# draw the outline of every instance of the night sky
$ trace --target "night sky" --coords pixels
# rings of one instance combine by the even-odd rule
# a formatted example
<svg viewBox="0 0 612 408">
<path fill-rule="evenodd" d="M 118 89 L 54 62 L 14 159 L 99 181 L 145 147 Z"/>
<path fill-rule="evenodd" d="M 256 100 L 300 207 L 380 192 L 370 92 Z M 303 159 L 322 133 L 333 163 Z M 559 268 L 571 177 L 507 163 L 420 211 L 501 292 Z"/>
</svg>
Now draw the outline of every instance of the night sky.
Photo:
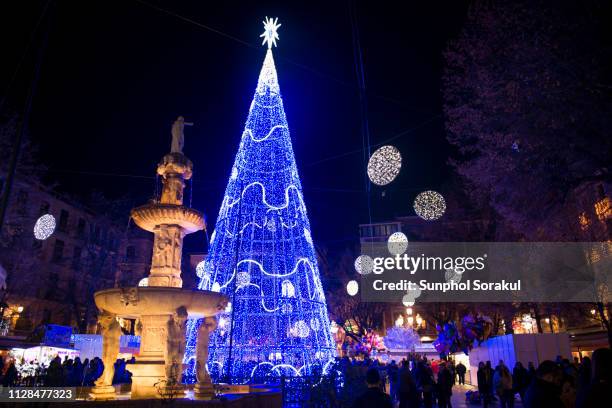
<svg viewBox="0 0 612 408">
<path fill-rule="evenodd" d="M 357 224 L 369 221 L 365 189 L 360 110 L 353 51 L 349 2 L 270 2 L 136 1 L 57 1 L 51 2 L 47 17 L 51 17 L 39 84 L 32 108 L 29 135 L 40 147 L 40 157 L 50 168 L 45 180 L 58 182 L 58 190 L 83 197 L 95 189 L 114 199 L 128 195 L 137 205 L 154 196 L 155 165 L 170 148 L 170 126 L 179 114 L 196 125 L 185 130 L 185 153 L 194 163 L 192 206 L 204 212 L 211 225 L 216 218 L 265 54 L 259 38 L 264 16 L 276 16 L 281 24 L 279 46 L 274 50 L 280 85 L 315 241 L 326 246 L 349 245 L 358 241 Z M 467 9 L 465 2 L 438 2 L 412 3 L 409 10 L 378 2 L 356 5 L 366 78 L 369 126 L 372 146 L 388 142 L 400 148 L 404 164 L 399 178 L 387 188 L 372 187 L 372 220 L 379 221 L 398 215 L 411 215 L 413 197 L 424 189 L 437 189 L 449 177 L 448 154 L 441 111 L 440 82 L 443 49 L 461 28 Z M 23 99 L 33 72 L 35 56 L 49 21 L 45 18 L 14 80 L 10 81 L 46 1 L 26 1 L 0 5 L 0 21 L 3 56 L 0 66 L 0 94 L 3 112 L 23 110 Z M 203 234 L 195 234 L 186 239 L 187 251 L 204 251 Z M 218 34 L 192 22 L 223 32 Z"/>
</svg>

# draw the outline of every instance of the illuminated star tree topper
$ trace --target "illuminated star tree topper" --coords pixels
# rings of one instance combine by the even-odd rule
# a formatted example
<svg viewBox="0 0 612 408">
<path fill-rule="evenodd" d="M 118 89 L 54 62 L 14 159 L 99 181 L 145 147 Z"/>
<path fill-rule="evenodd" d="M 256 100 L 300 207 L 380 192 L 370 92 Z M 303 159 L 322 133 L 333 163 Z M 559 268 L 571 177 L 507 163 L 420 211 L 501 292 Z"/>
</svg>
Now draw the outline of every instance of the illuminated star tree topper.
<svg viewBox="0 0 612 408">
<path fill-rule="evenodd" d="M 274 18 L 276 19 L 266 17 L 266 18 L 263 22 L 265 31 L 259 36 L 264 38 L 263 39 L 262 45 L 268 44 L 268 49 L 272 49 L 272 46 L 277 46 L 276 42 L 279 38 L 277 31 L 281 24 L 278 24 L 278 18 Z"/>
</svg>

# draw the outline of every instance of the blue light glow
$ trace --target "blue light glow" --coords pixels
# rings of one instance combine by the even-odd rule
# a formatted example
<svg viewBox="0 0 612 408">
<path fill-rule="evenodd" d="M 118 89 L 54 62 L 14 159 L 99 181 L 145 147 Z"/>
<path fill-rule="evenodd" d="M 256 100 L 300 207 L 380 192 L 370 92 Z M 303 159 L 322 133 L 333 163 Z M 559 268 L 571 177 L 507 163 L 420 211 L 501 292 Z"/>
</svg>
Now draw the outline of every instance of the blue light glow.
<svg viewBox="0 0 612 408">
<path fill-rule="evenodd" d="M 218 318 L 224 322 L 211 334 L 208 367 L 214 382 L 244 383 L 284 375 L 298 376 L 324 372 L 337 353 L 332 339 L 325 298 L 317 264 L 313 241 L 280 92 L 272 52 L 268 49 L 234 163 L 230 170 L 230 176 L 211 241 L 208 256 L 198 272 L 201 290 L 215 290 L 228 295 L 232 304 Z M 193 381 L 196 334 L 200 321 L 189 320 L 185 361 L 188 365 L 185 375 L 185 381 Z M 233 337 L 230 362 L 230 336 Z"/>
</svg>

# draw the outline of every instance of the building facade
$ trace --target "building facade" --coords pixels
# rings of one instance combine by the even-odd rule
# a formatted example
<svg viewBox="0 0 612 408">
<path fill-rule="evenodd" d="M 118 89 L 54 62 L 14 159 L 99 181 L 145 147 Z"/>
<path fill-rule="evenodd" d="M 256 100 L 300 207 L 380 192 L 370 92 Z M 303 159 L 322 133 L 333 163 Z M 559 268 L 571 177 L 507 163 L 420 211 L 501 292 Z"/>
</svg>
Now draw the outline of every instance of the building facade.
<svg viewBox="0 0 612 408">
<path fill-rule="evenodd" d="M 1 334 L 27 335 L 40 326 L 48 323 L 72 326 L 75 332 L 95 331 L 96 309 L 92 294 L 99 289 L 132 283 L 144 275 L 150 261 L 151 239 L 128 228 L 128 217 L 117 219 L 94 211 L 39 184 L 18 176 L 14 182 L 5 221 L 0 237 L 0 263 L 7 272 L 6 287 L 2 294 L 4 304 Z M 50 214 L 55 218 L 56 227 L 52 234 L 43 240 L 34 237 L 34 230 L 37 220 L 44 214 Z M 45 233 L 44 228 L 38 233 Z"/>
</svg>

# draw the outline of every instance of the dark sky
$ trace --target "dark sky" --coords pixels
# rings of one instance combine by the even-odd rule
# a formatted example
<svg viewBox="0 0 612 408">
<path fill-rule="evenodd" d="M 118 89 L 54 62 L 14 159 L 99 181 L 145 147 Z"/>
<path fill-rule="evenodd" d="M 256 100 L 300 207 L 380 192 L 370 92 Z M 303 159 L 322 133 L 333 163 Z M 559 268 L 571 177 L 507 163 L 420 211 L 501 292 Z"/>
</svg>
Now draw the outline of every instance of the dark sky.
<svg viewBox="0 0 612 408">
<path fill-rule="evenodd" d="M 360 109 L 355 71 L 348 1 L 270 2 L 139 1 L 133 0 L 81 1 L 51 1 L 48 39 L 30 123 L 30 137 L 40 145 L 41 158 L 50 168 L 47 178 L 58 182 L 60 191 L 81 195 L 97 189 L 113 199 L 129 194 L 136 204 L 153 197 L 155 164 L 170 148 L 170 125 L 179 114 L 196 125 L 186 130 L 185 154 L 194 161 L 193 206 L 205 213 L 210 224 L 214 224 L 265 53 L 259 39 L 264 16 L 276 16 L 282 24 L 278 46 L 274 51 L 281 89 L 315 240 L 327 245 L 356 242 L 358 224 L 368 220 L 360 126 Z M 368 92 L 369 126 L 373 146 L 402 133 L 390 143 L 400 148 L 404 164 L 400 176 L 389 188 L 372 188 L 372 216 L 375 221 L 413 213 L 411 206 L 414 196 L 424 189 L 436 189 L 448 178 L 447 155 L 441 112 L 440 81 L 443 48 L 459 31 L 468 8 L 464 2 L 412 2 L 410 9 L 373 1 L 356 4 Z M 23 100 L 48 20 L 44 20 L 12 84 L 11 79 L 46 1 L 3 2 L 0 13 L 3 56 L 0 66 L 0 95 L 5 101 L 3 110 L 23 111 Z M 203 250 L 204 242 L 200 233 L 187 240 L 189 250 Z M 227 34 L 235 40 L 177 17 L 177 15 Z"/>
</svg>

